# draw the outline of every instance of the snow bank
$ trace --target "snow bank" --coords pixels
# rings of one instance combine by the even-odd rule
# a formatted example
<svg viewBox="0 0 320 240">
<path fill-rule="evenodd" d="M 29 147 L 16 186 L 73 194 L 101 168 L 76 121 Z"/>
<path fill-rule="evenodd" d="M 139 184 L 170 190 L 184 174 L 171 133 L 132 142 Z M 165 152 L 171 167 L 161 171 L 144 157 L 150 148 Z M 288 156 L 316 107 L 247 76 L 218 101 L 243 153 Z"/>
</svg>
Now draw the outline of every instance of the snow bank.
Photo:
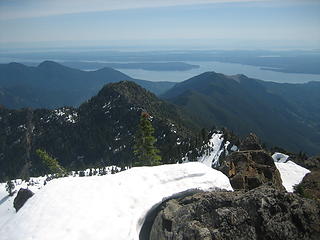
<svg viewBox="0 0 320 240">
<path fill-rule="evenodd" d="M 297 164 L 289 160 L 289 155 L 283 154 L 284 153 L 275 152 L 272 156 L 276 166 L 280 173 L 282 181 L 282 184 L 288 192 L 293 192 L 294 190 L 294 186 L 300 183 L 306 174 L 310 172 L 308 169 L 304 168 Z"/>
<path fill-rule="evenodd" d="M 26 188 L 30 189 L 34 194 L 43 187 L 44 183 L 48 176 L 42 177 L 31 177 L 29 182 L 22 181 L 21 179 L 17 179 L 13 180 L 15 187 L 13 196 L 9 197 L 7 192 L 5 188 L 6 183 L 0 183 L 0 230 L 2 225 L 16 213 L 15 209 L 13 207 L 13 202 L 20 188 Z M 87 169 L 83 171 L 84 176 L 90 176 L 90 172 L 94 175 L 100 176 L 108 174 L 113 174 L 121 171 L 121 168 L 115 166 L 109 166 L 101 168 L 95 168 Z M 72 171 L 71 176 L 75 177 L 79 177 L 79 171 Z"/>
<path fill-rule="evenodd" d="M 2 240 L 14 240 L 18 239 L 31 240 L 66 240 L 111 239 L 124 240 L 138 239 L 140 230 L 147 212 L 155 205 L 174 194 L 190 189 L 211 190 L 218 188 L 232 190 L 229 180 L 225 175 L 218 171 L 208 167 L 201 163 L 194 162 L 192 163 L 135 168 L 113 175 L 97 176 L 82 178 L 75 178 L 71 177 L 52 180 L 36 194 L 28 200 L 24 207 L 0 228 L 0 235 Z"/>
<path fill-rule="evenodd" d="M 304 168 L 297 164 L 291 161 L 286 161 L 288 162 L 275 162 L 275 164 L 280 173 L 282 181 L 282 184 L 288 192 L 292 192 L 294 191 L 293 187 L 301 182 L 305 175 L 310 172 L 308 169 Z"/>
</svg>

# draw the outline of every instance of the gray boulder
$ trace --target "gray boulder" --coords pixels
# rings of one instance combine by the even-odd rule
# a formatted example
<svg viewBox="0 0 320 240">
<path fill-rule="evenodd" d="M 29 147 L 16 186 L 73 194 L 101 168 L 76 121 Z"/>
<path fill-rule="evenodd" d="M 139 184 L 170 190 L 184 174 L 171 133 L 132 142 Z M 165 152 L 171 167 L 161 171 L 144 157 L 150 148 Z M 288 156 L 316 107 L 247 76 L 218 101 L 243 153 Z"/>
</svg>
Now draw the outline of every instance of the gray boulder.
<svg viewBox="0 0 320 240">
<path fill-rule="evenodd" d="M 31 190 L 22 188 L 18 191 L 18 193 L 14 200 L 14 208 L 16 209 L 17 213 L 19 209 L 24 205 L 26 201 L 34 195 L 34 194 Z"/>
<path fill-rule="evenodd" d="M 294 194 L 276 190 L 272 187 L 262 186 L 247 192 L 214 192 L 198 193 L 192 196 L 168 201 L 157 215 L 151 229 L 150 236 L 150 240 L 209 240 L 213 239 L 248 240 L 265 240 L 276 239 L 280 240 L 307 239 L 320 239 L 320 204 L 315 201 L 304 199 Z"/>
</svg>

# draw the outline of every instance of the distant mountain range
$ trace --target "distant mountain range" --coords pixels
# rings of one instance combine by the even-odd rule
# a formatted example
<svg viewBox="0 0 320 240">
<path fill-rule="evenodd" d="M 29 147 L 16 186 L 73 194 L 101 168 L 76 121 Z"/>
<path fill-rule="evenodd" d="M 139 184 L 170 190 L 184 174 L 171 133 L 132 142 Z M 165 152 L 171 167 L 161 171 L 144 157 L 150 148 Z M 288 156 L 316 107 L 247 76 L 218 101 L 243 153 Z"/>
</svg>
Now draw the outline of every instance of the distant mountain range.
<svg viewBox="0 0 320 240">
<path fill-rule="evenodd" d="M 95 61 L 64 61 L 58 63 L 73 68 L 85 70 L 90 70 L 99 69 L 107 67 L 117 69 L 137 69 L 149 71 L 185 71 L 193 69 L 200 68 L 200 66 L 183 62 L 143 62 L 121 63 L 103 62 Z M 30 66 L 36 66 L 40 63 L 26 62 L 25 65 Z"/>
<path fill-rule="evenodd" d="M 0 64 L 0 103 L 6 107 L 16 109 L 25 107 L 40 108 L 55 108 L 63 106 L 78 106 L 82 103 L 98 93 L 99 90 L 107 83 L 123 81 L 133 81 L 145 88 L 156 94 L 162 94 L 176 83 L 168 82 L 153 82 L 142 80 L 134 79 L 116 70 L 107 67 L 94 71 L 83 71 L 67 67 L 52 61 L 44 61 L 36 67 L 29 67 L 18 63 Z"/>
<path fill-rule="evenodd" d="M 255 66 L 260 68 L 278 72 L 291 73 L 320 74 L 320 49 L 306 50 L 272 50 L 274 51 L 263 50 L 188 50 L 180 51 L 182 50 L 140 51 L 111 51 L 100 49 L 96 51 L 92 49 L 77 48 L 75 52 L 68 49 L 59 48 L 52 52 L 52 49 L 32 52 L 27 51 L 18 53 L 19 52 L 2 51 L 0 54 L 0 59 L 11 59 L 11 61 L 34 62 L 38 62 L 44 59 L 56 59 L 62 62 L 81 62 L 84 58 L 87 62 L 92 61 L 93 69 L 102 68 L 102 65 L 98 66 L 97 61 L 115 63 L 134 63 L 146 63 L 155 62 L 170 63 L 167 67 L 173 62 L 213 62 L 232 63 Z M 77 68 L 81 65 L 74 66 L 72 66 Z M 156 66 L 149 66 L 150 67 L 154 68 Z"/>
<path fill-rule="evenodd" d="M 35 67 L 28 67 L 21 64 L 13 63 L 0 65 L 0 105 L 10 109 L 18 109 L 24 107 L 53 109 L 65 106 L 77 107 L 98 93 L 101 88 L 107 83 L 126 80 L 134 82 L 156 94 L 170 103 L 175 105 L 181 119 L 194 128 L 200 129 L 205 127 L 210 129 L 212 126 L 225 127 L 242 136 L 254 131 L 265 143 L 271 146 L 278 146 L 294 152 L 302 151 L 312 154 L 318 154 L 320 150 L 320 82 L 311 82 L 303 84 L 283 84 L 263 81 L 249 78 L 243 75 L 229 76 L 213 72 L 207 72 L 180 83 L 164 82 L 154 82 L 134 79 L 120 72 L 110 68 L 105 68 L 95 71 L 88 72 L 70 68 L 54 62 L 46 61 Z"/>
<path fill-rule="evenodd" d="M 165 93 L 162 97 L 187 111 L 199 125 L 210 127 L 214 124 L 226 127 L 241 135 L 245 135 L 252 131 L 258 134 L 266 143 L 286 148 L 292 151 L 303 151 L 314 154 L 320 153 L 320 82 L 311 82 L 303 84 L 283 84 L 263 81 L 249 78 L 243 75 L 229 76 L 213 72 L 207 72 L 183 82 L 179 83 Z"/>
</svg>

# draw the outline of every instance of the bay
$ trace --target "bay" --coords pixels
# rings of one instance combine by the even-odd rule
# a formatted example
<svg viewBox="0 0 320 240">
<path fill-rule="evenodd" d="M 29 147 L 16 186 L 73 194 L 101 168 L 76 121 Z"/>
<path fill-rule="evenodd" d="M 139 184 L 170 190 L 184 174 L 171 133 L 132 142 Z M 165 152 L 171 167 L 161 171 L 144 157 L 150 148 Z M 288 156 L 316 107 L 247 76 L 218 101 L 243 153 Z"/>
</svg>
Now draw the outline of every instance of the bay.
<svg viewBox="0 0 320 240">
<path fill-rule="evenodd" d="M 312 74 L 308 74 L 286 73 L 273 71 L 269 70 L 265 70 L 261 67 L 246 65 L 231 63 L 225 63 L 213 61 L 212 62 L 204 61 L 203 62 L 185 61 L 186 63 L 198 65 L 201 67 L 199 68 L 186 71 L 149 71 L 137 69 L 116 69 L 134 78 L 147 80 L 152 81 L 163 81 L 180 82 L 188 79 L 192 77 L 208 71 L 212 71 L 229 75 L 243 74 L 249 77 L 267 81 L 271 81 L 281 83 L 303 83 L 311 81 L 320 81 L 320 75 Z"/>
</svg>

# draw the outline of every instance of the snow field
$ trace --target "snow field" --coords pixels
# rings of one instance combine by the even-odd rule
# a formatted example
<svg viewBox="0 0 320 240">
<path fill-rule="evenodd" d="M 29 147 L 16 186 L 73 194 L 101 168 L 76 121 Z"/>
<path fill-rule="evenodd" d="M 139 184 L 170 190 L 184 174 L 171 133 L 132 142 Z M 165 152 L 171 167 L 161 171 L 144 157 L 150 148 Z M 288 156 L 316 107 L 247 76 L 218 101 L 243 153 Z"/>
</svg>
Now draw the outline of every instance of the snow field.
<svg viewBox="0 0 320 240">
<path fill-rule="evenodd" d="M 7 192 L 5 188 L 6 184 L 7 183 L 0 183 L 0 230 L 2 226 L 5 222 L 6 222 L 16 214 L 16 212 L 13 206 L 13 202 L 15 197 L 17 193 L 20 188 L 28 188 L 34 193 L 35 193 L 41 189 L 44 185 L 44 180 L 45 182 L 46 177 L 39 177 L 35 178 L 30 178 L 30 182 L 29 185 L 25 182 L 20 179 L 17 179 L 13 181 L 15 185 L 14 193 L 13 196 L 9 197 Z"/>
<path fill-rule="evenodd" d="M 108 239 L 112 240 L 116 239 L 135 240 L 139 239 L 139 233 L 147 212 L 154 206 L 160 203 L 165 199 L 177 193 L 191 189 L 208 190 L 221 189 L 232 190 L 229 180 L 223 173 L 196 162 L 181 164 L 165 165 L 154 167 L 145 167 L 133 168 L 114 175 L 96 176 L 81 178 L 68 177 L 52 180 L 32 197 L 18 213 L 13 215 L 0 229 L 0 235 L 2 240 L 69 240 Z"/>
<path fill-rule="evenodd" d="M 105 168 L 105 173 L 110 175 L 86 177 L 81 177 L 73 172 L 73 176 L 51 180 L 43 189 L 43 184 L 46 177 L 31 178 L 32 185 L 27 186 L 27 183 L 17 179 L 15 191 L 22 187 L 31 189 L 35 194 L 17 214 L 12 206 L 15 195 L 10 198 L 5 190 L 5 183 L 0 183 L 0 232 L 1 240 L 57 240 L 120 239 L 139 239 L 139 233 L 146 215 L 151 208 L 173 195 L 192 189 L 208 191 L 218 188 L 232 190 L 229 180 L 224 174 L 210 167 L 216 163 L 222 151 L 227 149 L 229 142 L 223 144 L 223 134 L 215 133 L 208 143 L 211 148 L 210 152 L 199 158 L 199 162 L 191 162 L 183 164 L 164 165 L 155 167 L 145 167 L 133 168 L 111 176 L 112 169 L 119 171 L 121 170 L 113 166 Z M 283 185 L 289 193 L 294 191 L 293 186 L 300 183 L 309 170 L 302 167 L 289 160 L 289 156 L 278 152 L 272 156 L 280 173 Z M 89 175 L 90 170 L 83 171 L 85 176 Z M 99 169 L 95 169 L 97 173 Z"/>
</svg>

